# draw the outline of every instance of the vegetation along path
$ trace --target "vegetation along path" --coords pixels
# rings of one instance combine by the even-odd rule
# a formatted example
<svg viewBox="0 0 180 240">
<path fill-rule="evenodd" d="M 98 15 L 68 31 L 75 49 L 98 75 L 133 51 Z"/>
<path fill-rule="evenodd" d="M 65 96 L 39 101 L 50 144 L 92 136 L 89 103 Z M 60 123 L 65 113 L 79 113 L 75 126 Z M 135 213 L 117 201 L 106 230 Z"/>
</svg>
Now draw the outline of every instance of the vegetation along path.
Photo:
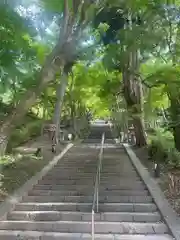
<svg viewBox="0 0 180 240">
<path fill-rule="evenodd" d="M 180 239 L 179 220 L 168 204 L 160 189 L 160 187 L 176 213 L 180 216 L 180 11 L 180 0 L 34 0 L 0 0 L 0 200 L 1 204 L 0 213 L 8 212 L 7 216 L 0 220 L 0 239 L 32 239 L 56 239 L 91 238 L 138 239 L 142 238 L 157 239 Z M 4 199 L 25 182 L 29 195 L 23 195 L 23 199 L 14 195 L 8 202 Z M 37 173 L 40 181 L 27 180 Z M 105 147 L 103 152 L 101 146 L 101 139 Z M 6 208 L 13 203 L 14 209 Z M 151 179 L 143 164 L 151 174 Z M 23 193 L 24 187 L 18 193 Z M 30 191 L 31 183 L 34 187 Z M 91 126 L 96 120 L 96 125 Z M 74 141 L 74 147 L 70 147 Z"/>
<path fill-rule="evenodd" d="M 93 234 L 92 211 L 92 206 L 94 198 L 94 192 L 97 186 L 95 182 L 99 162 L 98 157 L 101 147 L 100 141 L 103 133 L 106 135 L 103 154 L 100 181 L 98 184 L 98 213 L 95 204 L 94 227 L 95 239 L 117 239 L 122 240 L 129 239 L 133 240 L 137 239 L 162 240 L 173 240 L 172 233 L 164 221 L 160 212 L 147 187 L 137 172 L 135 167 L 122 146 L 119 146 L 113 142 L 108 126 L 93 128 L 90 135 L 91 139 L 87 139 L 85 143 L 78 144 L 71 148 L 55 166 L 47 172 L 19 203 L 14 206 L 14 209 L 7 213 L 6 219 L 1 219 L 0 224 L 0 239 L 14 240 L 15 239 L 47 240 L 66 239 L 92 239 Z"/>
</svg>

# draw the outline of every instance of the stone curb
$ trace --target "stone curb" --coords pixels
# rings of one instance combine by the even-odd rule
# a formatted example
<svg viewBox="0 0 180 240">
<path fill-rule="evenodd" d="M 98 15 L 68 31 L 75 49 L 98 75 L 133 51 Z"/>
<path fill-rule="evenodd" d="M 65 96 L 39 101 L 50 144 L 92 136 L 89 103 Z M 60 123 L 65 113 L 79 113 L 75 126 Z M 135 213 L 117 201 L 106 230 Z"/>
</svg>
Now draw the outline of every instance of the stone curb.
<svg viewBox="0 0 180 240">
<path fill-rule="evenodd" d="M 173 236 L 176 240 L 180 240 L 180 219 L 170 205 L 168 201 L 165 197 L 162 191 L 156 182 L 150 175 L 147 169 L 145 168 L 136 155 L 128 144 L 123 144 L 124 147 L 130 159 L 136 170 L 146 185 L 151 195 L 161 214 L 164 220 Z"/>
<path fill-rule="evenodd" d="M 16 204 L 22 200 L 22 198 L 26 196 L 31 189 L 32 191 L 33 186 L 37 184 L 40 179 L 48 173 L 58 162 L 66 153 L 74 144 L 71 143 L 67 145 L 60 154 L 54 157 L 52 161 L 49 162 L 43 169 L 30 179 L 21 187 L 17 190 L 16 190 L 14 194 L 7 198 L 4 202 L 0 204 L 0 220 L 5 220 L 6 218 L 7 213 L 13 210 Z"/>
</svg>

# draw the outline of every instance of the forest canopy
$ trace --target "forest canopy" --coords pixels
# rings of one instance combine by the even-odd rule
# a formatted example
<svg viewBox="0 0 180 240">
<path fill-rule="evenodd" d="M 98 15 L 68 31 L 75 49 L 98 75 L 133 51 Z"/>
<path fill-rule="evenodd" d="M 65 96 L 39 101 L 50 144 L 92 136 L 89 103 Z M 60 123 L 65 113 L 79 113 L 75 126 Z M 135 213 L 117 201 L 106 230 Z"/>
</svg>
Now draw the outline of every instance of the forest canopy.
<svg viewBox="0 0 180 240">
<path fill-rule="evenodd" d="M 70 122 L 74 133 L 78 135 L 78 131 L 75 123 L 78 119 L 98 118 L 111 118 L 120 130 L 127 131 L 129 125 L 133 125 L 136 138 L 136 145 L 140 147 L 147 145 L 149 141 L 149 129 L 170 134 L 176 150 L 180 152 L 180 137 L 179 104 L 180 100 L 179 83 L 180 68 L 179 64 L 180 52 L 180 20 L 179 16 L 180 10 L 180 1 L 163 1 L 121 0 L 108 1 L 104 0 L 94 1 L 69 0 L 65 1 L 33 0 L 27 1 L 23 0 L 13 1 L 1 1 L 0 12 L 0 72 L 1 138 L 1 155 L 4 154 L 13 136 L 22 125 L 25 127 L 33 121 L 38 123 L 33 131 L 39 134 L 42 123 L 46 121 L 52 121 L 59 128 L 61 123 Z"/>
</svg>

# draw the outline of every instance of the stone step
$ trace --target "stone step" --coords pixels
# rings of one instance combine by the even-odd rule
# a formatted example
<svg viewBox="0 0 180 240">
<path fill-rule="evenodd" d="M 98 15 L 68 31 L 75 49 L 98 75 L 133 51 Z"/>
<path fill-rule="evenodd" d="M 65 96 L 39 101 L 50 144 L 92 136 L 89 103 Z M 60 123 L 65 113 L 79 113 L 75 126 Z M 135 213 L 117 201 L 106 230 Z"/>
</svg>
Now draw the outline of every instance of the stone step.
<svg viewBox="0 0 180 240">
<path fill-rule="evenodd" d="M 89 164 L 93 164 L 97 163 L 97 155 L 92 155 L 91 157 L 91 154 L 89 155 L 87 159 L 86 160 L 87 154 L 88 153 L 84 154 L 79 155 L 79 153 L 77 158 L 75 157 L 73 158 L 70 156 L 63 159 L 54 166 L 57 166 L 65 164 L 68 166 L 72 164 L 78 163 L 77 164 L 79 165 L 81 163 L 86 164 L 84 163 Z"/>
<path fill-rule="evenodd" d="M 92 148 L 83 148 L 85 149 L 78 148 L 80 149 L 75 149 L 78 151 L 74 152 L 69 153 L 71 152 L 69 152 L 65 157 L 64 155 L 64 160 L 67 160 L 72 161 L 76 159 L 77 159 L 77 161 L 77 162 L 81 160 L 80 158 L 85 157 L 85 155 L 88 159 L 89 161 L 89 159 L 92 160 L 96 160 L 99 152 L 99 149 L 93 149 L 93 150 L 92 152 Z M 76 158 L 75 153 L 78 157 L 79 158 Z M 88 160 L 84 158 L 84 161 Z"/>
<path fill-rule="evenodd" d="M 90 166 L 96 167 L 98 162 L 98 159 L 94 160 L 84 160 L 85 156 L 82 156 L 82 160 L 80 161 L 74 160 L 76 161 L 70 162 L 68 160 L 65 162 L 60 162 L 55 165 L 55 167 L 65 167 L 76 166 L 77 164 L 77 167 L 87 166 L 92 167 Z M 79 159 L 79 156 L 78 157 Z"/>
<path fill-rule="evenodd" d="M 51 171 L 55 170 L 58 171 L 64 171 L 62 170 L 69 171 L 73 171 L 86 170 L 87 172 L 91 172 L 93 169 L 93 172 L 96 167 L 97 169 L 97 162 L 93 167 L 86 165 L 80 164 L 80 166 L 77 166 L 74 162 L 74 165 L 68 166 L 66 164 L 63 166 L 55 166 Z M 132 168 L 128 166 L 124 167 L 123 166 L 115 167 L 117 166 L 111 167 L 106 167 L 102 166 L 102 172 L 108 173 L 108 170 L 110 170 L 109 172 L 115 173 L 124 172 L 126 171 L 127 172 L 129 171 L 131 173 L 135 173 L 137 174 L 136 170 L 135 170 Z M 91 171 L 89 169 L 90 167 Z"/>
<path fill-rule="evenodd" d="M 77 159 L 73 159 L 75 160 L 71 162 L 69 162 L 68 158 L 66 161 L 57 163 L 54 167 L 55 168 L 61 169 L 65 168 L 70 169 L 68 168 L 72 168 L 76 166 L 78 168 L 83 168 L 87 166 L 88 167 L 97 167 L 98 159 L 94 160 L 96 161 L 88 160 L 84 160 L 85 156 L 83 156 L 83 158 L 81 161 L 77 161 Z"/>
<path fill-rule="evenodd" d="M 79 171 L 90 171 L 88 172 L 94 171 L 94 173 L 97 168 L 97 162 L 96 165 L 93 166 L 93 167 L 86 165 L 87 166 L 82 166 L 82 165 L 78 167 L 79 166 L 73 165 L 75 166 L 71 166 L 67 167 L 69 166 L 60 167 L 56 166 L 53 170 L 60 171 L 65 171 L 63 170 L 68 171 L 76 171 L 74 172 Z"/>
<path fill-rule="evenodd" d="M 104 163 L 102 163 L 102 171 L 112 170 L 112 172 L 116 171 L 114 172 L 120 172 L 117 170 L 122 170 L 120 171 L 124 170 L 128 170 L 128 168 L 130 172 L 134 172 L 137 173 L 135 169 L 131 166 L 120 164 L 116 164 L 110 163 L 113 165 L 109 166 L 111 165 L 104 165 Z"/>
<path fill-rule="evenodd" d="M 58 221 L 52 222 L 46 221 L 42 222 L 38 221 L 34 222 L 35 221 L 1 221 L 0 224 L 0 230 L 10 230 L 33 231 L 56 232 L 65 232 L 86 233 L 90 233 L 91 231 L 91 221 L 88 222 L 84 221 L 85 222 L 79 221 Z M 106 233 L 121 234 L 164 234 L 169 232 L 168 228 L 167 227 L 164 223 L 147 223 L 125 222 L 102 222 L 99 221 L 95 222 L 95 233 L 108 234 Z"/>
<path fill-rule="evenodd" d="M 42 185 L 38 184 L 34 186 L 34 189 L 45 190 L 77 190 L 79 191 L 87 189 L 87 185 L 62 185 L 58 184 L 54 185 L 52 184 Z M 146 190 L 146 186 L 142 184 L 143 185 L 128 185 L 130 186 L 124 185 L 120 185 L 120 184 L 116 186 L 112 185 L 113 186 L 101 186 L 99 187 L 99 191 L 110 190 L 142 190 Z M 88 187 L 89 188 L 94 189 L 94 186 L 89 184 Z"/>
<path fill-rule="evenodd" d="M 133 166 L 131 162 L 129 161 L 124 161 L 124 160 L 123 158 L 119 158 L 119 152 L 117 155 L 114 153 L 110 155 L 108 154 L 104 154 L 102 162 L 103 164 L 103 166 L 107 164 L 107 165 L 114 166 L 111 164 L 123 164 L 121 165 L 125 166 L 127 165 L 132 167 Z"/>
<path fill-rule="evenodd" d="M 126 171 L 120 171 L 122 172 L 117 172 L 111 173 L 111 172 L 101 175 L 101 176 L 106 178 L 109 177 L 123 177 L 128 178 L 129 176 L 138 177 L 138 174 L 136 173 L 132 173 L 130 174 Z"/>
<path fill-rule="evenodd" d="M 64 178 L 64 177 L 68 178 L 68 177 L 72 176 L 72 172 L 69 172 L 68 170 L 68 174 L 62 170 L 60 175 L 58 175 L 59 173 L 59 171 L 54 171 L 54 168 L 53 170 L 48 172 L 46 176 L 48 177 L 51 176 L 56 177 L 60 177 Z M 73 175 L 77 175 L 79 177 L 92 177 L 92 174 L 95 174 L 91 172 L 91 173 L 76 172 L 74 172 Z"/>
<path fill-rule="evenodd" d="M 76 185 L 84 183 L 85 183 L 89 184 L 87 185 L 92 184 L 90 185 L 94 184 L 95 178 L 94 176 L 94 179 L 87 179 L 81 180 L 83 179 L 76 180 L 72 180 L 68 179 L 64 180 L 52 179 L 47 179 L 39 180 L 38 183 L 44 185 L 42 184 L 47 185 L 49 184 L 50 186 L 52 183 L 55 184 L 72 185 Z"/>
<path fill-rule="evenodd" d="M 116 189 L 117 187 L 121 187 L 121 186 L 129 188 L 129 187 L 134 188 L 132 187 L 137 188 L 144 189 L 145 187 L 144 183 L 141 181 L 129 181 L 125 182 L 121 181 L 117 182 L 116 181 L 114 182 L 110 180 L 111 181 L 101 182 L 100 187 L 104 188 L 105 187 L 109 189 L 109 188 Z M 73 181 L 69 180 L 65 183 L 64 181 L 64 183 L 60 181 L 52 179 L 53 180 L 48 180 L 44 179 L 46 180 L 41 180 L 37 183 L 40 185 L 50 185 L 65 186 L 66 184 L 67 188 L 70 184 L 73 188 L 73 186 L 84 186 L 89 187 L 94 186 L 94 181 L 90 181 L 88 184 L 81 180 L 73 183 Z"/>
<path fill-rule="evenodd" d="M 125 160 L 123 158 L 119 158 L 119 152 L 118 154 L 114 154 L 114 153 L 110 155 L 108 154 L 104 154 L 102 163 L 104 164 L 102 165 L 110 164 L 108 165 L 112 166 L 111 163 L 115 164 L 119 164 L 122 163 L 124 165 L 129 164 L 127 165 L 132 166 L 131 162 L 127 161 L 123 161 Z"/>
<path fill-rule="evenodd" d="M 123 185 L 125 184 L 130 185 L 143 185 L 141 184 L 145 185 L 144 184 L 143 182 L 139 180 L 139 181 L 136 179 L 129 179 L 127 180 L 119 178 L 118 180 L 114 180 L 112 177 L 112 179 L 102 180 L 101 178 L 100 183 L 100 185 L 111 185 L 109 184 L 114 185 L 120 185 L 118 184 Z"/>
<path fill-rule="evenodd" d="M 49 202 L 47 203 L 42 203 L 33 202 L 29 203 L 18 203 L 15 208 L 16 211 L 74 211 L 91 212 L 92 208 L 92 203 L 66 203 L 62 202 L 54 203 Z M 153 203 L 106 203 L 102 204 L 99 204 L 99 211 L 102 212 L 156 212 L 157 210 L 157 206 Z"/>
<path fill-rule="evenodd" d="M 146 190 L 146 187 L 143 182 L 133 182 L 135 183 L 131 182 L 133 183 L 127 182 L 128 183 L 124 182 L 119 182 L 121 183 L 118 183 L 115 185 L 108 184 L 104 185 L 100 185 L 99 189 L 114 190 L 118 190 L 122 189 L 127 190 L 131 189 L 134 190 Z"/>
<path fill-rule="evenodd" d="M 19 238 L 19 239 L 28 240 L 92 240 L 92 236 L 90 234 L 72 233 L 49 232 L 31 231 L 7 231 L 5 230 L 1 231 L 0 229 L 0 239 L 5 240 L 15 240 Z M 115 234 L 117 235 L 109 234 L 96 234 L 95 236 L 95 240 L 173 240 L 171 236 L 167 234 L 149 235 L 148 236 L 143 234 L 139 235 L 140 234 L 130 235 L 132 234 L 121 235 Z"/>
<path fill-rule="evenodd" d="M 122 181 L 123 182 L 130 179 L 132 181 L 140 181 L 141 180 L 140 177 L 136 176 L 126 176 L 128 175 L 122 176 L 121 175 L 115 176 L 109 176 L 111 177 L 107 176 L 101 175 L 101 181 L 104 180 L 109 181 L 111 179 L 114 181 Z"/>
<path fill-rule="evenodd" d="M 75 173 L 73 174 L 77 173 L 76 174 L 78 173 L 83 176 L 85 175 L 86 176 L 91 176 L 92 172 L 92 171 L 86 172 L 84 172 L 76 171 L 75 168 L 77 166 L 73 166 L 71 170 L 66 171 L 65 172 L 63 168 L 60 170 L 59 170 L 55 168 L 54 168 L 50 171 L 47 173 L 47 175 L 58 174 L 60 171 L 62 176 L 67 176 L 67 172 L 68 174 L 69 176 L 69 173 Z M 108 172 L 105 174 L 104 172 L 104 176 L 111 176 L 109 177 L 114 176 L 128 176 L 126 175 L 130 176 L 132 175 L 133 176 L 137 176 L 139 175 L 135 172 L 128 173 L 128 170 L 125 171 L 121 169 L 121 171 L 115 172 Z M 97 171 L 93 171 L 95 174 L 96 172 Z"/>
<path fill-rule="evenodd" d="M 32 190 L 28 192 L 28 195 L 31 196 L 84 196 L 89 194 L 93 194 L 94 193 L 94 189 L 91 190 L 77 191 L 76 190 L 72 191 L 64 190 L 60 191 L 54 190 L 48 190 L 50 191 L 44 190 Z"/>
<path fill-rule="evenodd" d="M 122 154 L 122 152 L 117 152 L 115 148 L 114 151 L 115 152 L 109 153 L 105 151 L 104 150 L 103 163 L 110 163 L 112 160 L 113 164 L 115 162 L 122 162 L 120 161 L 124 162 L 122 158 L 119 158 L 119 154 Z"/>
<path fill-rule="evenodd" d="M 94 175 L 88 176 L 78 176 L 80 175 L 75 176 L 69 175 L 71 176 L 66 176 L 62 177 L 64 176 L 54 175 L 47 175 L 42 178 L 42 180 L 60 180 L 58 181 L 65 180 L 83 180 L 81 181 L 88 180 L 94 180 L 95 176 L 95 173 Z M 117 181 L 126 182 L 129 178 L 132 181 L 139 181 L 141 180 L 140 177 L 136 176 L 123 177 L 119 176 L 113 177 L 109 177 L 101 176 L 101 182 L 104 181 L 109 181 L 111 178 L 113 181 Z"/>
<path fill-rule="evenodd" d="M 62 160 L 57 163 L 57 165 L 61 164 L 65 162 L 67 162 L 67 164 L 72 163 L 74 163 L 76 161 L 77 163 L 82 162 L 92 163 L 97 162 L 98 156 L 97 158 L 98 154 L 98 150 L 97 152 L 92 154 L 92 149 L 91 151 L 87 150 L 86 152 L 79 151 L 78 153 L 74 153 L 69 155 L 66 155 Z M 74 156 L 74 154 L 76 154 L 79 156 Z M 90 153 L 89 154 L 89 155 L 86 154 Z"/>
<path fill-rule="evenodd" d="M 131 163 L 127 162 L 126 163 L 122 161 L 119 161 L 117 162 L 109 160 L 111 161 L 107 162 L 102 161 L 102 169 L 110 168 L 111 169 L 116 169 L 117 166 L 118 168 L 118 166 L 122 168 L 129 168 L 130 171 L 136 171 Z"/>
<path fill-rule="evenodd" d="M 106 174 L 105 175 L 109 173 L 120 174 L 126 173 L 126 174 L 130 176 L 132 174 L 137 174 L 137 172 L 135 171 L 131 171 L 129 168 L 129 167 L 125 169 L 119 166 L 118 168 L 118 166 L 113 168 L 105 167 L 107 168 L 102 168 L 101 174 L 102 173 Z"/>
<path fill-rule="evenodd" d="M 49 172 L 45 177 L 44 175 L 43 179 L 49 178 L 62 179 L 72 179 L 70 178 L 79 179 L 91 179 L 97 174 L 94 172 L 89 173 L 91 174 L 87 174 L 83 172 L 73 172 L 69 171 L 68 170 L 69 174 L 64 174 L 64 172 L 59 171 L 55 173 L 51 173 Z M 101 173 L 101 179 L 108 179 L 106 180 L 114 179 L 114 180 L 122 178 L 122 180 L 126 180 L 130 179 L 134 180 L 135 179 L 140 180 L 140 177 L 137 175 L 131 175 L 133 174 L 128 175 L 127 173 L 121 174 L 122 173 L 116 174 L 106 174 L 106 175 Z M 60 174 L 62 175 L 57 175 Z"/>
<path fill-rule="evenodd" d="M 143 185 L 141 184 L 145 185 L 144 184 L 142 180 L 137 180 L 133 179 L 133 180 L 130 178 L 127 179 L 123 178 L 115 179 L 114 181 L 114 178 L 110 178 L 105 180 L 101 179 L 100 183 L 104 183 L 108 185 L 108 183 L 111 184 L 115 185 L 122 184 L 133 185 L 131 184 L 136 185 Z"/>
<path fill-rule="evenodd" d="M 46 202 L 67 202 L 92 203 L 93 199 L 93 196 L 27 196 L 23 198 L 23 202 Z M 101 196 L 100 194 L 99 199 L 99 203 L 146 203 L 150 203 L 153 201 L 151 196 Z"/>
<path fill-rule="evenodd" d="M 103 204 L 99 204 L 99 211 L 102 212 L 132 212 L 130 211 L 137 212 L 153 212 L 157 211 L 157 206 L 153 203 L 105 203 Z"/>
<path fill-rule="evenodd" d="M 96 174 L 97 167 L 93 169 L 92 170 L 83 168 L 81 169 L 76 169 L 75 165 L 74 168 L 66 169 L 61 168 L 61 169 L 54 168 L 52 171 L 52 172 L 57 174 L 58 173 L 64 172 L 62 173 L 65 174 L 65 172 L 68 176 L 70 174 L 81 173 L 87 173 L 92 174 L 92 173 Z"/>
<path fill-rule="evenodd" d="M 113 170 L 112 168 L 112 170 L 108 168 L 108 167 L 101 171 L 101 175 L 105 177 L 112 177 L 114 176 L 127 178 L 132 176 L 135 177 L 133 176 L 139 177 L 138 173 L 135 170 L 133 171 L 130 170 L 128 166 L 127 168 L 122 168 L 122 166 L 118 168 L 117 167 Z"/>
<path fill-rule="evenodd" d="M 78 157 L 71 161 L 70 162 L 68 157 L 65 161 L 61 162 L 61 161 L 54 166 L 54 168 L 61 168 L 65 167 L 69 168 L 70 167 L 77 166 L 77 168 L 85 166 L 91 166 L 96 167 L 98 162 L 98 160 L 97 156 L 95 157 L 96 156 L 91 156 L 87 159 L 85 159 L 85 154 L 84 156 Z M 95 158 L 94 159 L 94 160 L 91 159 Z"/>
<path fill-rule="evenodd" d="M 82 162 L 83 163 L 93 163 L 97 162 L 97 157 L 98 153 L 94 154 L 94 155 L 90 153 L 89 154 L 89 156 L 86 156 L 88 155 L 86 154 L 90 151 L 86 151 L 88 152 L 86 153 L 78 153 L 78 157 L 74 156 L 74 154 L 72 155 L 68 155 L 70 156 L 65 157 L 55 165 L 60 165 L 66 163 L 68 164 L 66 165 L 73 164 L 76 162 L 78 163 L 78 164 Z M 76 152 L 75 154 L 77 154 Z"/>
<path fill-rule="evenodd" d="M 34 186 L 33 189 L 38 190 L 56 190 L 63 191 L 61 190 L 65 191 L 63 190 L 73 191 L 78 190 L 76 191 L 87 190 L 87 186 L 88 185 L 42 185 L 38 184 Z M 94 190 L 93 185 L 89 186 L 88 187 L 89 187 L 93 190 Z"/>
<path fill-rule="evenodd" d="M 123 158 L 119 158 L 119 153 L 114 153 L 110 154 L 104 153 L 103 159 L 102 161 L 103 165 L 106 164 L 104 165 L 109 164 L 111 164 L 111 162 L 114 164 L 118 164 L 122 163 L 123 167 L 124 165 L 127 166 L 125 165 L 133 166 L 131 162 L 129 161 L 124 161 L 124 160 Z M 113 166 L 112 164 L 111 166 Z"/>
<path fill-rule="evenodd" d="M 88 171 L 88 172 L 92 173 L 96 173 L 97 167 L 97 165 L 92 168 L 87 166 L 87 167 L 76 168 L 75 164 L 74 166 L 73 166 L 69 168 L 61 167 L 63 168 L 56 168 L 52 169 L 52 171 L 57 173 L 58 172 L 69 172 L 73 173 L 72 172 L 76 173 L 77 172 L 81 172 L 83 173 Z"/>
<path fill-rule="evenodd" d="M 91 221 L 92 217 L 92 213 L 82 212 L 70 212 L 64 211 L 66 212 L 52 211 L 12 211 L 14 212 L 8 214 L 7 219 L 9 220 L 13 220 L 20 221 L 18 220 L 31 221 Z M 161 220 L 161 216 L 158 212 L 150 213 L 141 213 L 135 212 L 137 213 L 125 212 L 115 212 L 117 213 L 109 212 L 105 212 L 107 213 L 103 213 L 95 214 L 95 221 L 99 221 L 128 222 L 158 222 Z"/>
<path fill-rule="evenodd" d="M 83 171 L 79 172 L 81 171 L 73 171 L 75 170 L 69 171 L 71 170 L 67 171 L 62 171 L 64 170 L 60 171 L 57 171 L 53 170 L 53 171 L 48 173 L 47 176 L 56 176 L 60 174 L 61 176 L 62 177 L 67 176 L 65 177 L 72 176 L 81 176 L 79 177 L 84 176 L 91 176 L 91 178 L 93 174 L 93 177 L 96 173 L 95 169 L 94 172 L 90 171 L 92 172 L 87 172 Z"/>
<path fill-rule="evenodd" d="M 83 168 L 87 166 L 90 167 L 97 167 L 98 161 L 98 159 L 94 160 L 96 161 L 86 161 L 88 160 L 76 161 L 69 163 L 68 160 L 66 162 L 62 162 L 55 165 L 54 168 L 57 168 L 62 169 L 63 167 L 68 168 L 70 168 L 74 166 L 77 166 L 77 168 Z M 125 169 L 129 168 L 130 171 L 132 171 L 136 172 L 132 164 L 122 162 L 118 162 L 110 161 L 109 163 L 105 163 L 103 160 L 102 165 L 102 169 L 110 168 L 111 169 L 116 169 L 116 167 L 121 167 L 121 169 Z"/>
<path fill-rule="evenodd" d="M 112 167 L 120 165 L 119 166 L 121 165 L 122 166 L 130 166 L 131 168 L 132 169 L 133 169 L 133 165 L 132 164 L 128 162 L 124 162 L 123 158 L 122 160 L 112 159 L 108 157 L 109 158 L 104 158 L 102 162 L 102 167 L 106 166 L 108 167 Z"/>
<path fill-rule="evenodd" d="M 75 191 L 61 190 L 63 191 L 52 190 L 46 191 L 48 190 L 33 190 L 29 191 L 29 196 L 65 196 L 82 196 L 90 194 L 90 195 L 94 193 L 94 189 L 90 190 L 87 189 L 83 191 Z M 102 196 L 138 196 L 148 196 L 149 194 L 147 190 L 140 191 L 136 191 L 132 190 L 133 191 L 127 190 L 118 190 L 114 191 L 103 191 L 99 192 L 99 195 Z"/>
<path fill-rule="evenodd" d="M 148 190 L 128 190 L 124 189 L 126 190 L 101 190 L 99 191 L 99 195 L 112 196 L 149 196 L 149 194 Z"/>
<path fill-rule="evenodd" d="M 134 172 L 128 172 L 128 170 L 125 170 L 125 172 L 122 168 L 121 170 L 116 169 L 115 171 L 109 171 L 108 173 L 108 169 L 105 173 L 105 171 L 101 171 L 101 175 L 106 177 L 110 176 L 108 177 L 112 177 L 116 175 L 122 177 L 123 177 L 123 176 L 127 178 L 131 176 L 135 177 L 133 176 L 138 176 L 138 174 Z"/>
<path fill-rule="evenodd" d="M 79 185 L 77 184 L 81 185 L 83 182 L 83 184 L 87 183 L 89 187 L 89 184 L 93 184 L 94 186 L 95 176 L 94 179 L 90 179 L 84 180 L 81 179 L 77 180 L 68 180 L 70 179 L 65 180 L 49 179 L 39 180 L 38 183 L 42 185 L 60 184 L 61 185 Z M 144 185 L 142 181 L 133 181 L 130 179 L 126 181 L 124 179 L 124 181 L 119 178 L 119 180 L 115 180 L 115 182 L 113 179 L 105 180 L 101 180 L 100 185 L 106 185 L 108 187 L 110 185 L 114 186 L 119 185 L 125 185 L 123 184 L 132 185 L 136 185 L 141 186 L 142 184 Z"/>
<path fill-rule="evenodd" d="M 123 172 L 127 172 L 128 174 L 128 169 L 130 173 L 135 173 L 137 174 L 136 170 L 133 168 L 129 166 L 118 165 L 112 166 L 114 167 L 104 166 L 103 164 L 102 169 L 102 173 L 103 171 L 106 172 L 109 170 L 112 170 L 109 172 L 115 172 L 113 173 L 117 172 L 115 173 Z"/>
<path fill-rule="evenodd" d="M 93 175 L 85 177 L 73 176 L 69 175 L 71 176 L 62 177 L 57 175 L 58 176 L 51 176 L 47 175 L 49 176 L 45 175 L 47 176 L 42 177 L 42 180 L 54 180 L 52 179 L 56 180 L 60 180 L 58 181 L 65 180 L 83 180 L 81 181 L 88 180 L 92 180 L 90 181 L 94 180 L 95 176 L 96 175 L 92 176 Z"/>
<path fill-rule="evenodd" d="M 55 167 L 57 166 L 61 166 L 66 164 L 67 168 L 68 167 L 72 165 L 75 165 L 77 162 L 77 167 L 81 167 L 83 165 L 94 165 L 94 166 L 96 165 L 97 167 L 98 157 L 96 156 L 88 156 L 87 158 L 87 154 L 85 155 L 80 155 L 76 157 L 78 158 L 74 158 L 74 161 L 72 158 L 72 160 L 69 158 L 68 157 L 65 161 L 61 161 L 55 165 Z"/>
<path fill-rule="evenodd" d="M 83 168 L 79 170 L 72 169 L 74 168 L 68 170 L 66 169 L 61 168 L 61 169 L 54 168 L 50 173 L 53 173 L 51 172 L 58 174 L 56 173 L 62 172 L 65 176 L 65 174 L 69 175 L 70 174 L 81 173 L 87 175 L 85 174 L 89 174 L 96 173 L 96 168 L 94 168 L 94 169 L 90 171 L 89 169 L 85 169 Z M 117 168 L 116 171 L 101 171 L 101 174 L 107 176 L 114 175 L 112 176 L 117 175 L 124 174 L 125 176 L 128 175 L 130 176 L 134 174 L 134 175 L 138 175 L 137 174 L 135 171 L 131 171 L 125 170 L 127 171 L 121 170 L 122 171 L 117 171 Z"/>
<path fill-rule="evenodd" d="M 81 168 L 85 168 L 86 166 L 92 168 L 93 166 L 93 168 L 97 167 L 98 159 L 94 161 L 85 161 L 84 158 L 85 158 L 83 155 L 83 159 L 81 161 L 77 161 L 77 159 L 76 159 L 72 162 L 68 162 L 68 158 L 65 162 L 60 162 L 56 164 L 53 168 L 54 169 L 60 169 L 62 170 L 63 168 L 68 169 L 70 169 L 74 167 Z"/>
</svg>

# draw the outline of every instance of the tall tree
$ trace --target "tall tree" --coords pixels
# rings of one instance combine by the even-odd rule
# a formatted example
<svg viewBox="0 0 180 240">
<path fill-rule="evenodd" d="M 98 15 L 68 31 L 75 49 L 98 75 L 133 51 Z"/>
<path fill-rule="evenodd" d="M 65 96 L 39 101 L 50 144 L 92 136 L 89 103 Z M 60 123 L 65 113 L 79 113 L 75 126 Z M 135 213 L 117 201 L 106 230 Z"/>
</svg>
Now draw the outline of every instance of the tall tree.
<svg viewBox="0 0 180 240">
<path fill-rule="evenodd" d="M 57 72 L 63 69 L 65 65 L 70 63 L 76 54 L 77 47 L 79 43 L 84 30 L 91 19 L 93 10 L 95 9 L 96 5 L 90 1 L 74 1 L 76 0 L 69 1 L 63 0 L 65 1 L 60 2 L 62 6 L 62 10 L 63 16 L 60 22 L 59 29 L 59 37 L 57 42 L 51 53 L 47 57 L 45 62 L 40 71 L 38 75 L 38 84 L 32 88 L 27 91 L 19 102 L 14 110 L 11 115 L 7 117 L 0 129 L 0 154 L 4 154 L 8 141 L 10 135 L 13 128 L 21 121 L 23 117 L 31 106 L 35 103 L 37 97 L 47 85 L 50 82 L 54 79 Z"/>
<path fill-rule="evenodd" d="M 60 82 L 57 87 L 56 92 L 56 98 L 57 98 L 55 106 L 53 118 L 53 122 L 56 126 L 56 143 L 60 142 L 59 141 L 59 134 L 61 118 L 62 107 L 63 103 L 64 97 L 68 83 L 68 75 L 71 70 L 72 66 L 72 64 L 65 66 L 63 70 L 62 76 Z"/>
</svg>

